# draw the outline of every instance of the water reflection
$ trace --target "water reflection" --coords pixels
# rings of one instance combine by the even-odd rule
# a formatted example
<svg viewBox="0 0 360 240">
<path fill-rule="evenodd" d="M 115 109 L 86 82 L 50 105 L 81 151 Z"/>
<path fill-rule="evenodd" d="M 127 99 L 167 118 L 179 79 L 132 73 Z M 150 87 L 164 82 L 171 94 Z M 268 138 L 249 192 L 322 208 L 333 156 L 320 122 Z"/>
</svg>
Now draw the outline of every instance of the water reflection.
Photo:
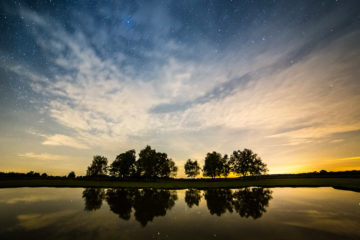
<svg viewBox="0 0 360 240">
<path fill-rule="evenodd" d="M 233 205 L 236 212 L 242 217 L 247 217 L 245 218 L 251 217 L 254 219 L 260 218 L 266 211 L 266 207 L 269 207 L 269 202 L 272 198 L 272 193 L 269 189 L 257 188 L 246 188 L 243 190 L 236 191 L 233 195 Z"/>
<path fill-rule="evenodd" d="M 232 204 L 232 191 L 229 189 L 210 189 L 205 191 L 205 197 L 210 214 L 220 216 L 226 212 L 227 211 L 231 212 L 233 211 Z"/>
<path fill-rule="evenodd" d="M 199 239 L 238 239 L 240 235 L 247 239 L 283 239 L 285 235 L 287 239 L 360 239 L 360 220 L 359 193 L 328 188 L 271 188 L 271 191 L 265 188 L 213 189 L 200 190 L 196 189 L 179 190 L 175 191 L 155 189 L 112 189 L 90 188 L 86 189 L 72 188 L 20 188 L 16 189 L 0 189 L 0 233 L 1 239 L 21 239 L 25 236 L 29 239 L 151 239 L 183 239 L 195 237 Z"/>
<path fill-rule="evenodd" d="M 153 221 L 154 217 L 163 216 L 175 205 L 175 201 L 178 199 L 176 191 L 172 191 L 163 189 L 109 189 L 105 190 L 100 188 L 88 188 L 84 190 L 82 195 L 85 201 L 85 211 L 91 211 L 96 210 L 101 208 L 103 199 L 106 199 L 111 211 L 116 214 L 122 219 L 129 220 L 133 210 L 135 219 L 140 222 L 142 226 L 146 226 L 148 222 Z M 209 189 L 204 191 L 204 195 L 208 209 L 211 215 L 215 215 L 220 216 L 227 212 L 237 212 L 241 217 L 257 219 L 261 217 L 266 210 L 272 197 L 272 193 L 269 189 L 259 188 L 245 188 L 233 191 L 230 189 Z M 185 201 L 188 207 L 199 206 L 202 197 L 200 189 L 190 189 L 185 192 Z"/>
<path fill-rule="evenodd" d="M 185 196 L 185 201 L 189 208 L 192 208 L 194 205 L 199 206 L 199 203 L 201 199 L 201 194 L 200 190 L 194 189 L 190 189 L 186 191 Z"/>
<path fill-rule="evenodd" d="M 152 221 L 154 217 L 159 216 L 165 216 L 167 211 L 172 208 L 175 204 L 177 197 L 176 191 L 161 190 L 157 189 L 156 190 L 150 189 L 143 189 L 145 190 L 138 191 L 135 197 L 134 207 L 135 211 L 135 219 L 141 223 L 144 227 L 149 221 Z"/>
<path fill-rule="evenodd" d="M 87 211 L 91 211 L 96 210 L 101 208 L 102 204 L 102 202 L 105 196 L 105 192 L 104 189 L 98 188 L 86 188 L 83 192 L 82 197 L 84 198 L 85 202 L 85 208 L 83 208 Z"/>
<path fill-rule="evenodd" d="M 118 215 L 121 218 L 125 220 L 129 220 L 131 215 L 132 208 L 134 205 L 135 198 L 136 192 L 138 190 L 114 189 L 109 189 L 107 192 L 106 196 L 106 200 L 109 206 L 111 211 Z"/>
<path fill-rule="evenodd" d="M 177 198 L 176 191 L 172 191 L 160 189 L 108 189 L 105 194 L 105 190 L 98 188 L 88 188 L 84 190 L 82 195 L 85 201 L 85 210 L 88 211 L 96 210 L 101 208 L 103 199 L 106 199 L 111 211 L 116 214 L 121 218 L 125 220 L 130 220 L 132 209 L 134 209 L 134 215 L 136 220 L 141 223 L 141 225 L 145 226 L 157 216 L 165 216 L 167 211 L 173 207 Z"/>
<path fill-rule="evenodd" d="M 244 188 L 244 189 L 233 191 L 229 189 L 210 189 L 205 192 L 205 197 L 210 214 L 220 216 L 228 211 L 232 213 L 235 210 L 242 217 L 246 218 L 251 217 L 254 219 L 260 218 L 266 210 L 272 197 L 272 193 L 269 189 L 259 188 Z"/>
</svg>

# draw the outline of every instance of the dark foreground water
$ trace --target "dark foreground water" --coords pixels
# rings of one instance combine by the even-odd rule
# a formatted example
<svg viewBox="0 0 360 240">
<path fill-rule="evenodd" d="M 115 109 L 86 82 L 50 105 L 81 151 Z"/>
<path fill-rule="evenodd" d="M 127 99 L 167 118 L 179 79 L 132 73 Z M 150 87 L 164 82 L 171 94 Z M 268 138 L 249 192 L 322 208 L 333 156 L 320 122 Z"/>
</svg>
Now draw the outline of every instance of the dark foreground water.
<svg viewBox="0 0 360 240">
<path fill-rule="evenodd" d="M 197 190 L 116 189 L 76 188 L 17 188 L 13 189 L 0 189 L 0 239 L 162 239 L 327 239 L 360 239 L 360 193 L 329 188 L 256 188 Z"/>
</svg>

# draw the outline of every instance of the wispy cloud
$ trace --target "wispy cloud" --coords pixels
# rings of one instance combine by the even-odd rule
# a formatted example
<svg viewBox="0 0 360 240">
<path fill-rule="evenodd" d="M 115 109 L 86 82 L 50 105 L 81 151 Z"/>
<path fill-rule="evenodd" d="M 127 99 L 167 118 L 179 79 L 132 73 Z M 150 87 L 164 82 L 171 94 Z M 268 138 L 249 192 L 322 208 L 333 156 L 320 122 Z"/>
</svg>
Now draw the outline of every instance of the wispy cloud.
<svg viewBox="0 0 360 240">
<path fill-rule="evenodd" d="M 18 154 L 19 157 L 27 158 L 31 159 L 42 160 L 51 160 L 57 161 L 68 160 L 68 158 L 67 156 L 57 155 L 45 153 L 37 153 L 30 152 L 26 153 Z"/>
<path fill-rule="evenodd" d="M 360 160 L 360 156 L 353 156 L 355 157 L 342 158 L 338 160 Z"/>
<path fill-rule="evenodd" d="M 71 137 L 59 134 L 56 134 L 52 136 L 48 136 L 45 141 L 44 141 L 41 143 L 45 145 L 58 146 L 66 146 L 81 149 L 88 149 L 89 147 L 85 144 Z"/>
<path fill-rule="evenodd" d="M 76 28 L 70 34 L 55 19 L 22 9 L 24 20 L 34 22 L 33 36 L 53 63 L 51 76 L 46 76 L 21 66 L 11 67 L 12 71 L 28 76 L 32 90 L 45 97 L 44 104 L 47 114 L 61 126 L 71 130 L 71 134 L 60 133 L 42 135 L 45 139 L 41 144 L 53 146 L 65 146 L 81 149 L 93 147 L 108 147 L 110 142 L 136 141 L 143 146 L 146 140 L 165 137 L 168 146 L 175 146 L 193 154 L 199 151 L 184 143 L 192 136 L 202 132 L 200 140 L 212 147 L 227 137 L 229 141 L 258 146 L 260 141 L 275 140 L 282 146 L 296 146 L 329 139 L 332 134 L 360 130 L 360 91 L 358 82 L 360 54 L 357 41 L 360 35 L 358 30 L 350 29 L 338 35 L 332 33 L 331 28 L 344 26 L 349 21 L 345 13 L 337 14 L 336 22 L 330 14 L 322 20 L 305 27 L 306 31 L 301 39 L 289 28 L 289 33 L 267 39 L 263 37 L 256 48 L 251 41 L 241 44 L 231 41 L 221 55 L 217 55 L 207 41 L 195 44 L 201 57 L 183 58 L 175 56 L 188 53 L 187 45 L 166 40 L 163 34 L 149 39 L 152 49 L 140 49 L 141 58 L 153 57 L 154 61 L 149 61 L 143 66 L 131 64 L 132 55 L 119 51 L 106 56 L 106 46 L 92 43 L 93 39 L 87 36 L 84 29 Z M 156 18 L 152 18 L 151 28 L 167 35 L 172 29 L 158 29 L 158 23 L 165 19 L 179 27 L 177 22 L 165 10 Z M 216 128 L 227 129 L 227 135 L 212 136 L 211 131 Z M 252 131 L 251 139 L 246 135 L 228 135 L 232 131 Z M 259 36 L 267 32 L 263 29 L 255 29 L 249 36 Z M 98 37 L 106 43 L 108 35 L 100 29 Z M 129 39 L 141 41 L 136 32 L 131 32 Z M 144 15 L 138 12 L 140 24 L 145 24 Z M 281 26 L 275 23 L 268 27 L 274 31 Z M 125 29 L 118 32 L 125 39 Z"/>
</svg>

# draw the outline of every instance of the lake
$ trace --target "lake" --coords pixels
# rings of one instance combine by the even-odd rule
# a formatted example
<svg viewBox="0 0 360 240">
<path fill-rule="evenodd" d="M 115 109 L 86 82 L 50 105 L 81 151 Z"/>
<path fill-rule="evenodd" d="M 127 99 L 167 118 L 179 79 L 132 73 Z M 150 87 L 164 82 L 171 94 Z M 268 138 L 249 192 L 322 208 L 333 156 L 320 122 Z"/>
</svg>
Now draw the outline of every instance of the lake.
<svg viewBox="0 0 360 240">
<path fill-rule="evenodd" d="M 327 239 L 360 239 L 360 193 L 323 187 L 325 188 L 263 188 L 217 189 L 199 190 L 195 189 L 179 190 L 144 189 L 60 188 L 16 188 L 0 189 L 0 239 L 146 239 Z"/>
</svg>

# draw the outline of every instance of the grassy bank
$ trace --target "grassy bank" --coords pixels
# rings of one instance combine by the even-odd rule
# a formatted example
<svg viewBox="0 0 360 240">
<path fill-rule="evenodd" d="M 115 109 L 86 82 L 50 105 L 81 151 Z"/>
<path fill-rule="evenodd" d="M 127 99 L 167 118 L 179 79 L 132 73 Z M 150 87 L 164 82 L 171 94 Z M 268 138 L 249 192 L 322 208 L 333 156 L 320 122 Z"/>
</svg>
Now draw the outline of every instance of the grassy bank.
<svg viewBox="0 0 360 240">
<path fill-rule="evenodd" d="M 236 180 L 232 179 L 227 181 L 225 180 L 215 180 L 209 181 L 176 179 L 172 180 L 142 181 L 100 181 L 88 180 L 54 179 L 4 180 L 0 180 L 0 188 L 21 187 L 93 187 L 116 188 L 157 188 L 176 189 L 197 188 L 201 189 L 208 188 L 237 188 L 254 186 L 263 187 L 332 187 L 360 191 L 360 178 L 277 178 L 275 179 L 262 179 L 244 180 L 240 179 Z"/>
</svg>

